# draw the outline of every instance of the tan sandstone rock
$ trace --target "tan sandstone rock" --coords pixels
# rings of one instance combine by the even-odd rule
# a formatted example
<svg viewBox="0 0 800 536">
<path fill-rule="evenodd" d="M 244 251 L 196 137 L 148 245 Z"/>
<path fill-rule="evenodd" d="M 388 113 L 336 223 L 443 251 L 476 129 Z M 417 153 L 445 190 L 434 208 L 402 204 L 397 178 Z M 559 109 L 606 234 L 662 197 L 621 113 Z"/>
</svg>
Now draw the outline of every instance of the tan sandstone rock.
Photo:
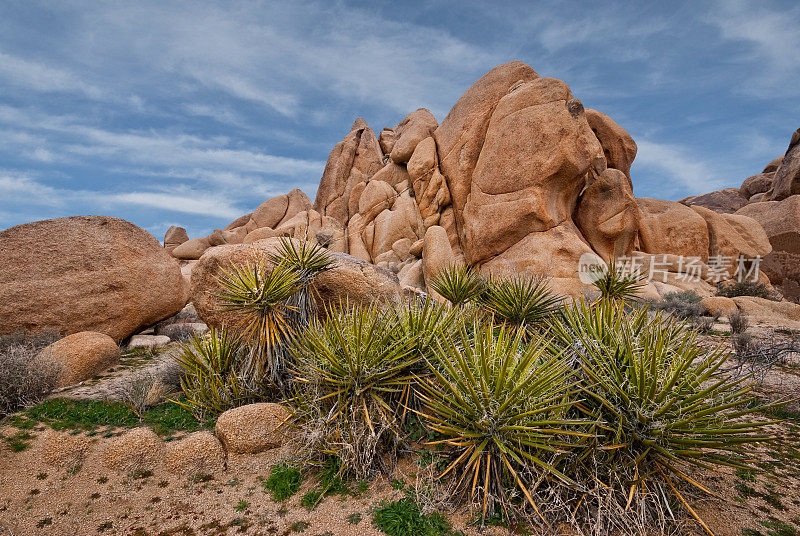
<svg viewBox="0 0 800 536">
<path fill-rule="evenodd" d="M 372 177 L 383 165 L 382 151 L 375 135 L 363 119 L 357 119 L 349 134 L 334 147 L 329 157 L 318 188 L 314 208 L 320 215 L 333 217 L 345 226 L 352 215 L 349 211 L 350 192 L 354 186 Z"/>
<path fill-rule="evenodd" d="M 174 257 L 184 260 L 194 260 L 199 259 L 202 254 L 209 248 L 212 247 L 208 237 L 198 237 L 200 238 L 191 239 L 175 247 L 171 252 Z"/>
<path fill-rule="evenodd" d="M 445 229 L 439 226 L 431 226 L 425 233 L 423 242 L 422 259 L 422 269 L 424 280 L 428 285 L 441 270 L 455 264 L 457 261 L 451 246 Z"/>
<path fill-rule="evenodd" d="M 732 314 L 737 312 L 738 308 L 736 303 L 733 299 L 721 296 L 712 296 L 701 299 L 700 304 L 708 314 L 728 317 Z"/>
<path fill-rule="evenodd" d="M 164 247 L 170 254 L 178 246 L 189 240 L 186 230 L 182 227 L 175 226 L 173 225 L 166 231 L 164 241 Z"/>
<path fill-rule="evenodd" d="M 630 185 L 630 179 L 619 169 L 607 169 L 587 187 L 580 199 L 576 213 L 575 222 L 583 235 L 595 251 L 607 262 L 623 256 L 631 256 L 639 229 L 640 212 Z"/>
<path fill-rule="evenodd" d="M 92 378 L 101 372 L 118 363 L 120 359 L 120 350 L 116 342 L 109 336 L 101 333 L 85 331 L 72 334 L 57 341 L 43 349 L 38 359 L 52 360 L 60 366 L 60 371 L 57 381 L 58 388 L 73 385 Z"/>
<path fill-rule="evenodd" d="M 746 296 L 739 296 L 732 298 L 740 311 L 748 317 L 753 323 L 764 324 L 774 328 L 785 328 L 795 330 L 800 329 L 800 305 L 786 301 L 774 301 L 756 297 Z"/>
<path fill-rule="evenodd" d="M 629 133 L 604 113 L 591 109 L 586 109 L 586 118 L 590 127 L 600 142 L 608 168 L 613 168 L 621 171 L 630 179 L 630 169 L 637 152 L 637 145 Z"/>
<path fill-rule="evenodd" d="M 437 127 L 438 123 L 434 116 L 427 109 L 421 108 L 406 116 L 393 130 L 395 134 L 395 140 L 390 153 L 390 157 L 393 162 L 397 164 L 403 164 L 408 162 L 416 147 L 420 141 L 430 136 Z"/>
<path fill-rule="evenodd" d="M 188 295 L 178 262 L 161 246 L 157 239 L 142 229 L 124 220 L 102 216 L 77 216 L 22 224 L 0 232 L 0 319 L 0 334 L 27 331 L 51 330 L 66 335 L 83 331 L 94 331 L 106 334 L 118 341 L 181 310 L 187 301 Z"/>
<path fill-rule="evenodd" d="M 256 224 L 258 228 L 269 227 L 274 229 L 288 221 L 300 212 L 311 210 L 312 204 L 307 195 L 299 189 L 293 189 L 288 193 L 271 198 L 260 205 L 252 214 L 251 219 Z"/>
<path fill-rule="evenodd" d="M 709 240 L 708 227 L 704 219 L 690 208 L 682 204 L 674 202 L 649 198 L 638 198 L 637 202 L 641 215 L 639 234 L 641 251 L 652 254 L 672 254 L 690 257 L 697 257 L 707 262 L 709 250 Z"/>
<path fill-rule="evenodd" d="M 218 417 L 215 428 L 215 435 L 221 442 L 227 452 L 237 454 L 248 453 L 253 454 L 281 446 L 289 439 L 287 422 L 290 416 L 289 412 L 280 404 L 268 403 L 257 403 L 238 407 L 226 411 Z"/>
<path fill-rule="evenodd" d="M 774 179 L 774 171 L 754 175 L 745 179 L 739 189 L 740 195 L 746 199 L 750 199 L 757 194 L 762 194 L 769 191 L 772 187 Z"/>
<path fill-rule="evenodd" d="M 780 164 L 776 170 L 770 200 L 779 201 L 794 195 L 800 194 L 800 129 L 797 129 L 793 134 L 790 140 L 789 146 L 782 159 Z"/>
<path fill-rule="evenodd" d="M 163 458 L 163 467 L 171 473 L 191 476 L 201 474 L 213 474 L 222 472 L 225 468 L 225 451 L 221 443 L 211 431 L 201 431 L 192 433 L 181 439 L 167 443 Z"/>
<path fill-rule="evenodd" d="M 760 267 L 769 278 L 773 285 L 780 289 L 784 296 L 794 298 L 800 297 L 800 195 L 795 195 L 781 201 L 770 201 L 750 204 L 740 210 L 735 214 L 746 216 L 758 221 L 766 233 L 773 251 L 765 257 Z"/>
<path fill-rule="evenodd" d="M 767 254 L 772 250 L 767 237 L 760 225 L 755 220 L 740 215 L 734 216 L 726 214 L 719 214 L 702 206 L 693 206 L 690 208 L 703 217 L 707 224 L 709 239 L 709 259 L 720 256 L 732 260 L 728 271 L 731 276 L 735 275 L 738 265 L 735 260 L 741 255 L 748 259 L 753 259 Z"/>
<path fill-rule="evenodd" d="M 701 195 L 687 198 L 681 202 L 689 206 L 700 206 L 714 211 L 718 213 L 733 213 L 747 204 L 750 196 L 746 197 L 740 194 L 740 189 L 734 188 L 728 188 L 719 190 Z"/>
<path fill-rule="evenodd" d="M 151 471 L 157 468 L 161 461 L 164 445 L 163 441 L 149 428 L 143 426 L 127 431 L 123 435 L 113 438 L 106 446 L 102 454 L 102 461 L 106 467 L 122 472 L 143 471 Z"/>
</svg>

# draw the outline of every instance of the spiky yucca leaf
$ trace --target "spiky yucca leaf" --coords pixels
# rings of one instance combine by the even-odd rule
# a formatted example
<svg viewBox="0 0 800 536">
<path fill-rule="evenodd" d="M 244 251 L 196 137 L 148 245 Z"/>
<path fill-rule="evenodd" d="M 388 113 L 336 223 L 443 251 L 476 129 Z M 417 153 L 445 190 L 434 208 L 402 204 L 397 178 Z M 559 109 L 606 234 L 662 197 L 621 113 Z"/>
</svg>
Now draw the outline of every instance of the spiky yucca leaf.
<svg viewBox="0 0 800 536">
<path fill-rule="evenodd" d="M 269 260 L 277 265 L 283 265 L 293 272 L 298 276 L 297 291 L 287 299 L 287 305 L 291 307 L 291 322 L 295 330 L 299 330 L 308 326 L 317 311 L 317 302 L 318 294 L 311 283 L 316 276 L 331 269 L 335 266 L 335 262 L 326 249 L 313 242 L 303 240 L 298 246 L 295 241 L 286 237 L 282 237 L 277 252 L 269 256 Z"/>
<path fill-rule="evenodd" d="M 458 264 L 454 264 L 446 267 L 436 274 L 430 284 L 431 289 L 438 293 L 452 304 L 458 306 L 462 306 L 477 300 L 485 289 L 486 281 L 482 276 L 468 266 Z"/>
<path fill-rule="evenodd" d="M 546 475 L 569 481 L 552 463 L 556 456 L 570 447 L 569 437 L 584 435 L 576 427 L 585 423 L 581 420 L 568 419 L 566 414 L 572 403 L 571 396 L 574 380 L 568 365 L 559 355 L 549 353 L 548 346 L 538 339 L 527 345 L 523 344 L 522 332 L 512 333 L 507 329 L 477 324 L 471 327 L 462 326 L 457 337 L 446 339 L 435 349 L 440 367 L 431 367 L 436 377 L 419 383 L 422 409 L 417 411 L 431 429 L 443 438 L 432 444 L 443 443 L 449 447 L 450 463 L 440 476 L 452 475 L 457 481 L 456 489 L 471 500 L 479 500 L 484 517 L 498 505 L 506 511 L 512 502 L 507 490 L 515 487 L 538 513 L 537 505 L 528 490 L 537 476 Z"/>
<path fill-rule="evenodd" d="M 601 299 L 608 299 L 612 300 L 634 302 L 639 300 L 638 293 L 645 285 L 640 275 L 635 273 L 627 274 L 612 261 L 599 277 L 592 284 L 600 291 Z"/>
<path fill-rule="evenodd" d="M 555 311 L 560 301 L 560 297 L 554 294 L 550 289 L 547 280 L 539 278 L 532 278 L 521 274 L 507 279 L 494 279 L 488 286 L 482 298 L 481 302 L 489 313 L 493 315 L 496 322 L 504 323 L 511 329 L 526 332 L 538 325 L 542 325 Z"/>
<path fill-rule="evenodd" d="M 252 385 L 237 373 L 237 364 L 241 356 L 241 346 L 238 338 L 224 330 L 212 330 L 204 336 L 194 336 L 189 342 L 182 345 L 176 360 L 182 371 L 180 383 L 187 402 L 175 401 L 190 411 L 199 419 L 218 415 L 231 408 L 259 400 L 261 394 L 256 386 Z"/>
<path fill-rule="evenodd" d="M 294 331 L 290 315 L 296 309 L 285 302 L 297 291 L 299 278 L 297 274 L 285 266 L 280 264 L 268 272 L 263 263 L 252 265 L 236 265 L 225 271 L 218 280 L 221 289 L 215 294 L 222 310 L 235 313 L 238 318 L 233 326 L 227 326 L 238 334 L 249 350 L 242 364 L 242 370 L 247 376 L 257 380 L 268 379 L 277 386 L 283 387 L 285 366 L 283 351 L 283 347 L 289 337 Z"/>
<path fill-rule="evenodd" d="M 467 313 L 462 310 L 455 309 L 432 299 L 420 299 L 402 305 L 397 311 L 397 332 L 399 336 L 407 338 L 418 356 L 429 360 L 434 359 L 435 355 L 433 351 L 437 341 L 445 337 L 454 326 L 460 322 Z"/>
<path fill-rule="evenodd" d="M 593 447 L 585 452 L 583 458 L 587 474 L 599 474 L 607 485 L 620 488 L 631 498 L 637 487 L 648 487 L 648 481 L 663 476 L 682 502 L 688 505 L 671 482 L 670 477 L 681 479 L 703 489 L 687 472 L 692 466 L 711 467 L 720 465 L 749 468 L 748 445 L 771 438 L 763 431 L 764 421 L 739 419 L 762 411 L 764 407 L 754 407 L 749 378 L 734 379 L 720 372 L 730 355 L 722 349 L 708 349 L 698 344 L 695 332 L 676 320 L 658 314 L 651 316 L 645 307 L 627 311 L 623 302 L 602 300 L 592 305 L 581 302 L 566 308 L 562 316 L 553 323 L 552 330 L 557 345 L 571 354 L 583 383 L 583 401 L 577 405 L 583 412 L 603 422 L 595 430 L 597 437 Z"/>
<path fill-rule="evenodd" d="M 315 322 L 291 343 L 290 352 L 295 362 L 294 377 L 297 394 L 293 404 L 300 419 L 319 419 L 320 450 L 336 456 L 342 461 L 341 470 L 363 478 L 372 471 L 378 455 L 377 448 L 399 435 L 403 410 L 402 401 L 413 379 L 411 369 L 420 358 L 413 350 L 412 340 L 399 335 L 396 315 L 375 305 L 328 310 L 325 324 Z"/>
</svg>

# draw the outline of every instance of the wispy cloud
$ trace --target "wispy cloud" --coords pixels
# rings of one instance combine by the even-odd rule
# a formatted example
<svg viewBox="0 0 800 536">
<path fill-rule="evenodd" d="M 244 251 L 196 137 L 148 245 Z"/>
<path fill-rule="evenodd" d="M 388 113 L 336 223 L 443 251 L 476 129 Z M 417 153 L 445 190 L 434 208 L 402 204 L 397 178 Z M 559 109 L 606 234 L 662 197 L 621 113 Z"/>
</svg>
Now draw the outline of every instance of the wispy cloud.
<svg viewBox="0 0 800 536">
<path fill-rule="evenodd" d="M 669 179 L 673 186 L 668 186 L 670 182 L 666 183 L 665 192 L 671 194 L 676 191 L 685 191 L 691 194 L 700 194 L 722 187 L 722 182 L 713 165 L 691 153 L 686 147 L 659 143 L 646 140 L 637 140 L 638 152 L 634 164 L 637 170 L 644 168 L 657 175 Z"/>
<path fill-rule="evenodd" d="M 79 76 L 67 70 L 57 68 L 9 54 L 0 51 L 0 78 L 6 84 L 19 86 L 41 92 L 79 92 L 93 99 L 105 98 L 107 93 L 103 90 L 82 80 Z"/>
</svg>

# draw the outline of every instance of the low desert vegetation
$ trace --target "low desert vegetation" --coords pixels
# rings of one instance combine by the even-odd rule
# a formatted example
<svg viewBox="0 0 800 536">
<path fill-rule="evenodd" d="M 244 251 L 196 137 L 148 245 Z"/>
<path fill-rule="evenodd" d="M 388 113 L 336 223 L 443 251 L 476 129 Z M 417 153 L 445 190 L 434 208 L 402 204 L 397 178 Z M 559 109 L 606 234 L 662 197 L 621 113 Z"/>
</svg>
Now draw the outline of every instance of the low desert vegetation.
<svg viewBox="0 0 800 536">
<path fill-rule="evenodd" d="M 717 295 L 731 298 L 741 296 L 749 296 L 762 298 L 775 301 L 779 301 L 782 299 L 781 295 L 767 287 L 764 283 L 749 281 L 742 281 L 738 282 L 718 285 Z"/>
<path fill-rule="evenodd" d="M 773 439 L 763 428 L 770 422 L 764 415 L 778 406 L 762 405 L 751 394 L 751 375 L 725 376 L 729 352 L 699 344 L 692 320 L 703 315 L 696 294 L 669 296 L 660 310 L 636 299 L 641 283 L 612 269 L 597 283 L 599 299 L 568 304 L 550 290 L 547 279 L 485 277 L 461 265 L 444 269 L 431 285 L 448 303 L 421 298 L 398 305 L 341 305 L 319 312 L 312 278 L 330 267 L 330 259 L 320 247 L 286 245 L 266 262 L 226 272 L 221 279 L 223 307 L 239 315 L 240 322 L 187 343 L 180 358 L 186 409 L 202 419 L 254 400 L 280 401 L 290 409 L 303 449 L 295 463 L 275 466 L 262 486 L 278 502 L 297 494 L 307 470 L 317 484 L 299 500 L 311 510 L 329 494 L 351 494 L 357 480 L 364 486 L 378 474 L 389 474 L 400 456 L 416 452 L 425 476 L 414 496 L 380 504 L 373 512 L 373 522 L 387 534 L 448 534 L 450 524 L 429 505 L 467 506 L 481 524 L 522 522 L 549 528 L 565 522 L 603 534 L 632 530 L 668 530 L 688 518 L 706 526 L 691 504 L 699 497 L 713 493 L 694 476 L 699 468 L 728 467 L 756 474 L 751 446 Z"/>
<path fill-rule="evenodd" d="M 47 396 L 55 386 L 60 369 L 56 364 L 50 361 L 37 358 L 42 349 L 59 338 L 54 333 L 44 333 L 33 336 L 23 333 L 13 335 L 0 337 L 0 418 L 13 413 L 18 410 L 36 404 Z"/>
</svg>

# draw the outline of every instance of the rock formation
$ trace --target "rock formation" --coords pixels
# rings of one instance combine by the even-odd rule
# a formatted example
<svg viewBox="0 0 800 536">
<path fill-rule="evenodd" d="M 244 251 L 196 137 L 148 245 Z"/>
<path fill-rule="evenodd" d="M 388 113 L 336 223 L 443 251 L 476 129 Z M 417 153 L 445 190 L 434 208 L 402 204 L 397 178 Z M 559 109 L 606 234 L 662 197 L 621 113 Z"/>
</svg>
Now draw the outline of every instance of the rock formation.
<svg viewBox="0 0 800 536">
<path fill-rule="evenodd" d="M 188 300 L 188 289 L 176 260 L 166 252 L 157 239 L 142 229 L 124 220 L 101 216 L 75 216 L 23 224 L 0 232 L 0 318 L 0 334 L 28 331 L 52 330 L 64 335 L 85 331 L 104 333 L 117 341 L 180 311 Z"/>
<path fill-rule="evenodd" d="M 186 241 L 172 252 L 177 258 L 194 259 L 219 244 L 254 244 L 266 238 L 282 236 L 314 240 L 328 248 L 395 273 L 408 291 L 424 290 L 437 271 L 447 264 L 464 263 L 489 273 L 523 273 L 548 276 L 555 291 L 578 296 L 587 287 L 577 279 L 579 261 L 588 257 L 600 262 L 632 256 L 646 263 L 648 255 L 685 256 L 708 275 L 709 256 L 769 254 L 770 244 L 756 222 L 742 215 L 725 219 L 716 213 L 734 214 L 755 195 L 772 196 L 773 177 L 794 173 L 796 142 L 782 159 L 740 189 L 728 189 L 686 200 L 682 203 L 635 198 L 630 172 L 638 147 L 628 132 L 604 113 L 584 108 L 564 81 L 540 76 L 528 64 L 516 61 L 497 66 L 467 89 L 440 124 L 426 108 L 413 111 L 392 128 L 384 128 L 377 137 L 363 119 L 356 120 L 348 134 L 331 150 L 313 206 L 299 190 L 267 200 L 256 210 L 207 237 Z M 678 278 L 683 261 L 670 262 L 672 282 L 647 287 L 653 297 L 681 286 L 712 294 L 714 278 L 700 279 L 694 287 Z M 242 240 L 233 232 L 243 227 L 248 232 Z M 715 211 L 691 210 L 686 204 L 709 208 Z M 733 276 L 735 269 L 725 270 L 724 280 Z"/>
</svg>

